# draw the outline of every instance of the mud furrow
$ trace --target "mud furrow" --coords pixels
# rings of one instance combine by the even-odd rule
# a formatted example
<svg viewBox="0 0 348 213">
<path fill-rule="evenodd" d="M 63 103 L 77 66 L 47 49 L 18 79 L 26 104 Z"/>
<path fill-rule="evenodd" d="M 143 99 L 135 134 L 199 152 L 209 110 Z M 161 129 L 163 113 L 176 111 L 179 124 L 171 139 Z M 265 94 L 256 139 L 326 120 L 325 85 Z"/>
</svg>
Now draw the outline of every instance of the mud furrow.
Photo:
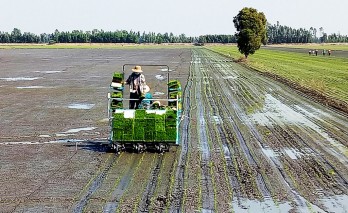
<svg viewBox="0 0 348 213">
<path fill-rule="evenodd" d="M 317 125 L 312 131 L 308 131 L 308 128 L 301 128 L 302 119 L 298 123 L 294 123 L 291 119 L 292 114 L 288 115 L 281 109 L 275 108 L 276 109 L 260 107 L 256 108 L 256 113 L 260 108 L 267 116 L 267 113 L 271 115 L 268 117 L 269 121 L 266 125 L 283 126 L 287 126 L 291 129 L 295 124 L 301 127 L 296 129 L 297 130 L 288 136 L 284 135 L 279 136 L 281 139 L 282 137 L 289 138 L 293 138 L 296 144 L 289 142 L 286 147 L 291 147 L 296 150 L 304 151 L 309 150 L 305 147 L 318 147 L 318 145 L 315 145 L 314 141 L 322 143 L 328 139 L 328 141 L 331 141 L 331 145 L 333 145 L 332 140 L 327 138 L 333 138 L 334 140 L 341 141 L 344 146 L 346 137 L 345 133 L 340 133 L 336 134 L 335 132 L 341 129 L 345 132 L 347 122 L 341 122 L 347 119 L 335 115 L 330 113 L 330 116 L 325 115 L 326 119 L 321 120 L 313 116 L 315 114 L 309 114 L 312 112 L 322 113 L 312 106 L 317 106 L 300 97 L 295 97 L 295 95 L 291 94 L 286 91 L 279 90 L 275 90 L 272 81 L 266 82 L 265 79 L 258 78 L 257 79 L 250 78 L 249 84 L 256 84 L 254 83 L 269 85 L 268 93 L 272 93 L 272 95 L 276 95 L 281 96 L 285 95 L 287 96 L 281 100 L 284 100 L 284 106 L 288 107 L 294 112 L 300 114 L 304 119 L 309 121 Z M 326 163 L 319 158 L 313 156 L 309 157 L 313 159 L 304 158 L 303 163 L 301 167 L 305 169 L 307 173 L 312 174 L 312 176 L 307 176 L 303 174 L 299 179 L 300 183 L 304 182 L 309 181 L 307 185 L 313 185 L 313 187 L 317 187 L 319 182 L 323 188 L 327 182 L 324 177 L 324 179 L 315 179 L 324 171 L 325 173 L 325 167 L 329 168 L 328 166 L 322 167 L 321 165 Z M 290 188 L 292 188 L 292 195 L 296 198 L 296 202 L 301 205 L 297 208 L 303 212 L 312 211 L 311 209 L 317 209 L 317 211 L 322 211 L 318 206 L 312 205 L 301 196 L 292 185 Z M 270 119 L 275 116 L 271 114 L 266 110 L 280 110 L 278 120 L 283 122 L 275 122 Z M 265 139 L 262 137 L 256 137 L 258 130 L 256 131 L 251 131 L 258 140 L 263 149 L 268 147 L 265 143 Z M 314 138 L 307 140 L 303 140 L 312 144 L 303 146 L 300 139 L 295 136 L 303 137 L 304 133 L 308 139 L 309 138 L 314 137 Z M 282 165 L 279 160 L 276 160 L 277 156 L 267 156 L 276 164 L 282 168 Z M 242 104 L 252 104 L 252 102 L 249 102 L 242 97 L 245 95 L 240 95 L 238 101 Z M 282 173 L 289 186 L 292 181 L 290 179 L 289 174 Z M 267 135 L 271 134 L 275 134 L 278 132 L 270 128 L 270 132 L 262 131 Z M 303 106 L 308 106 L 305 104 L 309 104 L 308 109 L 312 108 L 311 111 L 302 111 Z M 327 155 L 322 152 L 319 153 L 322 157 L 334 159 Z M 289 116 L 283 120 L 280 116 L 285 116 Z M 264 129 L 264 127 L 257 126 L 257 129 Z M 336 161 L 338 160 L 342 161 L 340 157 L 336 157 Z M 343 188 L 347 188 L 345 184 L 343 180 Z M 291 173 L 298 170 L 290 169 Z M 250 119 L 250 116 L 246 116 L 245 119 Z M 288 127 L 285 132 L 290 132 Z M 293 162 L 291 160 L 287 159 L 287 162 Z M 281 145 L 286 146 L 284 143 L 283 141 Z M 288 165 L 297 165 L 292 163 L 291 163 Z M 289 154 L 284 152 L 283 154 L 287 155 Z M 329 112 L 325 110 L 325 114 Z M 304 189 L 308 186 L 304 185 Z M 248 87 L 249 90 L 253 87 Z M 266 95 L 266 102 L 267 100 L 267 93 Z M 329 117 L 333 115 L 335 117 Z M 341 150 L 344 150 L 343 146 Z M 338 156 L 336 152 L 335 156 Z M 244 113 L 242 110 L 240 112 Z M 323 143 L 322 145 L 326 147 Z M 338 192 L 336 190 L 335 194 Z M 245 123 L 248 125 L 248 122 Z M 346 169 L 340 170 L 343 171 Z"/>
<path fill-rule="evenodd" d="M 182 208 L 184 188 L 184 175 L 185 167 L 187 159 L 188 149 L 188 145 L 190 117 L 190 112 L 191 104 L 190 99 L 191 95 L 190 92 L 192 85 L 192 64 L 190 68 L 188 80 L 183 95 L 183 103 L 184 107 L 180 123 L 180 127 L 178 131 L 180 131 L 180 140 L 181 152 L 178 158 L 177 170 L 175 174 L 174 190 L 171 195 L 170 206 L 170 212 L 179 212 Z"/>
<path fill-rule="evenodd" d="M 228 98 L 229 101 L 235 110 L 236 114 L 236 115 L 240 121 L 245 122 L 247 126 L 250 130 L 253 130 L 250 132 L 253 132 L 255 138 L 255 136 L 256 128 L 255 128 L 247 121 L 246 116 L 235 100 L 234 101 L 233 97 L 224 90 L 223 91 Z M 306 207 L 303 201 L 304 200 L 299 198 L 301 198 L 297 193 L 292 190 L 293 194 L 293 196 L 297 198 L 297 203 L 301 209 Z M 258 143 L 261 149 L 262 146 L 261 145 L 262 139 L 257 135 L 256 135 L 257 137 Z M 238 129 L 234 128 L 236 132 L 240 132 Z M 259 180 L 258 183 L 263 182 Z M 234 122 L 232 121 L 232 123 L 236 123 Z M 261 185 L 265 185 L 263 184 L 261 183 Z M 286 180 L 285 178 L 284 180 Z"/>
<path fill-rule="evenodd" d="M 211 167 L 210 160 L 211 155 L 210 154 L 210 148 L 208 142 L 207 129 L 206 125 L 204 107 L 197 107 L 197 117 L 198 123 L 197 128 L 197 132 L 199 136 L 199 142 L 201 147 L 202 159 L 201 163 L 202 171 L 202 206 L 205 212 L 207 210 L 213 211 L 214 207 L 214 193 L 212 179 L 210 172 Z M 202 85 L 203 77 L 201 73 L 200 66 L 196 65 L 194 70 L 198 78 L 196 81 L 196 92 L 195 97 L 197 103 L 203 103 L 203 98 L 202 100 L 201 94 L 203 93 L 202 89 Z M 196 57 L 200 57 L 197 54 Z"/>
<path fill-rule="evenodd" d="M 155 167 L 152 172 L 151 177 L 144 193 L 141 201 L 139 205 L 139 209 L 138 212 L 149 212 L 149 207 L 151 204 L 151 198 L 153 197 L 157 184 L 158 178 L 160 171 L 161 166 L 163 161 L 163 155 L 160 155 L 157 160 L 156 166 Z"/>
<path fill-rule="evenodd" d="M 233 129 L 239 142 L 244 154 L 247 158 L 248 162 L 252 167 L 257 168 L 259 167 L 258 164 L 250 152 L 250 150 L 245 141 L 240 130 L 231 116 L 227 115 L 226 114 L 226 119 L 228 119 L 230 124 L 232 124 Z M 256 182 L 259 188 L 263 195 L 263 197 L 268 198 L 270 197 L 270 193 L 266 186 L 262 176 L 260 173 L 257 173 L 256 178 Z M 215 70 L 211 72 L 215 74 L 214 79 L 223 79 L 223 76 L 216 74 L 222 72 L 214 66 L 210 69 Z M 220 88 L 223 90 L 224 86 Z M 221 84 L 223 82 L 220 82 L 220 86 Z M 223 109 L 221 110 L 226 110 L 224 109 Z"/>
<path fill-rule="evenodd" d="M 107 193 L 111 195 L 107 198 L 105 198 L 107 201 L 103 208 L 103 212 L 115 212 L 118 206 L 120 200 L 123 194 L 127 188 L 130 182 L 135 171 L 136 166 L 141 158 L 141 157 L 142 156 L 137 154 L 130 165 L 127 172 L 124 175 L 120 180 L 117 185 L 113 190 L 111 193 Z"/>
<path fill-rule="evenodd" d="M 113 155 L 103 168 L 95 177 L 92 182 L 88 184 L 88 188 L 81 197 L 74 209 L 73 212 L 83 212 L 83 210 L 92 194 L 100 187 L 107 173 L 113 165 L 117 159 L 117 155 Z"/>
<path fill-rule="evenodd" d="M 293 189 L 289 183 L 289 179 L 282 170 L 279 170 L 280 173 L 284 183 L 289 187 L 292 194 L 295 199 L 297 206 L 301 209 L 307 209 L 307 205 L 303 198 L 294 190 Z M 232 102 L 232 106 L 233 105 L 238 118 L 243 121 L 248 126 L 251 133 L 253 133 L 254 137 L 257 136 L 255 137 L 259 140 L 262 139 L 258 137 L 258 133 L 256 135 L 255 133 L 255 128 L 251 127 L 252 126 L 250 122 L 247 120 L 245 115 L 235 100 L 231 97 L 231 99 L 228 99 Z M 277 162 L 278 164 L 277 168 L 279 169 L 283 167 Z M 258 182 L 258 185 L 260 185 L 260 182 Z M 261 185 L 263 185 L 262 182 Z"/>
</svg>

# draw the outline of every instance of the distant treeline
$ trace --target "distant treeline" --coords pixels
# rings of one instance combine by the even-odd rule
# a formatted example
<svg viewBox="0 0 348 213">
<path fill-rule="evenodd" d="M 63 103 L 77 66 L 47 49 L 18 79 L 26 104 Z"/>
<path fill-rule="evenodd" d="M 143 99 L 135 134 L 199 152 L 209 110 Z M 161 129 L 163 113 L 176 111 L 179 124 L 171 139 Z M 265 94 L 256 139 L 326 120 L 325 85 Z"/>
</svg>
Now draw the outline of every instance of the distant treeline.
<svg viewBox="0 0 348 213">
<path fill-rule="evenodd" d="M 163 33 L 165 34 L 151 32 L 147 33 L 143 32 L 144 33 L 123 30 L 109 31 L 98 30 L 88 31 L 75 30 L 70 32 L 66 32 L 57 30 L 52 34 L 43 33 L 39 35 L 27 32 L 22 33 L 20 29 L 16 28 L 10 33 L 0 31 L 0 43 L 155 43 L 159 44 L 164 43 L 236 43 L 236 39 L 235 35 L 204 35 L 196 37 L 190 37 L 183 34 L 178 35 L 173 35 L 173 33 Z M 274 26 L 268 23 L 267 28 L 268 43 L 329 43 L 348 42 L 348 35 L 330 34 L 325 33 L 323 28 L 319 28 L 319 32 L 316 28 L 311 27 L 309 30 L 302 28 L 298 29 L 294 29 L 290 27 L 281 25 L 280 26 L 278 21 Z"/>
<path fill-rule="evenodd" d="M 329 35 L 325 33 L 323 28 L 321 26 L 318 30 L 312 27 L 308 30 L 303 28 L 298 29 L 294 29 L 290 27 L 281 25 L 280 25 L 278 21 L 276 25 L 272 25 L 268 23 L 267 28 L 268 43 L 343 43 L 348 42 L 348 35 L 342 35 L 334 33 Z"/>
</svg>

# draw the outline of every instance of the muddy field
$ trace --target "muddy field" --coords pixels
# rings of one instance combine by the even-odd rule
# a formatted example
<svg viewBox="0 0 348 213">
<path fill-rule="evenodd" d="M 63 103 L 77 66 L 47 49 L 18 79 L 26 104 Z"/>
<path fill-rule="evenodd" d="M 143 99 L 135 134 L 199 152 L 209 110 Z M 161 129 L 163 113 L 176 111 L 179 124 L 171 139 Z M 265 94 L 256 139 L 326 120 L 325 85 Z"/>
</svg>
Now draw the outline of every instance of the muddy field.
<svg viewBox="0 0 348 213">
<path fill-rule="evenodd" d="M 0 50 L 0 185 L 0 212 L 348 212 L 348 117 L 300 96 L 289 88 L 238 65 L 223 57 L 203 48 L 190 49 L 126 50 Z M 185 86 L 183 115 L 180 127 L 181 137 L 181 147 L 171 147 L 170 152 L 162 155 L 155 153 L 123 153 L 117 155 L 98 143 L 108 138 L 107 107 L 106 96 L 112 73 L 121 69 L 122 63 L 144 63 L 169 64 L 173 78 L 179 78 Z M 165 79 L 160 78 L 162 70 L 148 70 L 144 74 L 152 89 Z"/>
</svg>

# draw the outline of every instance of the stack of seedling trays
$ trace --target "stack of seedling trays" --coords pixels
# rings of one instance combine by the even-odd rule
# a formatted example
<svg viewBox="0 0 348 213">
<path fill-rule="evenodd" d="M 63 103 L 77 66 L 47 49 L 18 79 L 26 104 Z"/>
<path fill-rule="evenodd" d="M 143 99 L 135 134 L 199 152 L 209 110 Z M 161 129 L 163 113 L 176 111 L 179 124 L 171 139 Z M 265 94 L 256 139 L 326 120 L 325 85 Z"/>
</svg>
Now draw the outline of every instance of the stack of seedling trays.
<svg viewBox="0 0 348 213">
<path fill-rule="evenodd" d="M 121 98 L 119 99 L 123 98 L 123 81 L 124 77 L 123 73 L 115 72 L 113 75 L 113 77 L 111 86 L 112 90 L 111 94 L 111 98 Z M 123 108 L 123 104 L 122 100 L 117 100 L 113 99 L 111 102 L 111 109 L 121 109 Z M 113 85 L 117 85 L 117 87 L 116 87 Z"/>
<path fill-rule="evenodd" d="M 123 141 L 124 139 L 125 131 L 123 131 L 128 129 L 126 129 L 127 125 L 129 128 L 129 122 L 127 123 L 124 122 L 127 120 L 131 120 L 133 119 L 128 119 L 124 118 L 124 114 L 123 112 L 121 113 L 114 113 L 113 116 L 112 125 L 113 137 L 113 141 Z M 129 132 L 126 132 L 126 135 L 129 134 Z M 131 130 L 133 130 L 133 126 L 132 125 Z"/>
<path fill-rule="evenodd" d="M 146 112 L 144 109 L 138 109 L 136 110 L 135 111 L 134 128 L 133 133 L 134 131 L 134 141 L 144 141 L 145 139 L 145 128 L 146 122 L 145 118 Z"/>
<path fill-rule="evenodd" d="M 166 136 L 166 140 L 171 141 L 176 141 L 177 131 L 177 112 L 173 110 L 169 109 L 166 112 L 165 124 Z"/>
<path fill-rule="evenodd" d="M 172 80 L 168 82 L 168 89 L 169 99 L 177 99 L 178 97 L 178 101 L 174 100 L 168 102 L 168 106 L 172 108 L 176 108 L 177 110 L 181 110 L 181 96 L 182 98 L 181 86 L 180 82 L 177 80 Z"/>
<path fill-rule="evenodd" d="M 161 112 L 162 110 L 151 110 L 147 112 L 145 109 L 136 109 L 135 112 L 134 118 L 124 118 L 124 110 L 113 114 L 113 120 L 112 124 L 113 134 L 113 141 L 126 142 L 163 142 L 168 141 L 175 142 L 177 133 L 176 124 L 176 111 L 169 109 L 164 110 L 163 109 L 163 113 L 155 113 L 157 112 Z"/>
</svg>

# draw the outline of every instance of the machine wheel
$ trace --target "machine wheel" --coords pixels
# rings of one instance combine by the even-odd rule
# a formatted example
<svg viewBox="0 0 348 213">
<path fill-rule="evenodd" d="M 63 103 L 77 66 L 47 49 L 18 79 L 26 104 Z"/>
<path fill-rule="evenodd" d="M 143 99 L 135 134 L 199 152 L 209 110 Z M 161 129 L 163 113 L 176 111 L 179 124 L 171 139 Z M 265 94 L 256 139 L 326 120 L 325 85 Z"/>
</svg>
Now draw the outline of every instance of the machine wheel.
<svg viewBox="0 0 348 213">
<path fill-rule="evenodd" d="M 140 153 L 144 152 L 144 145 L 140 144 L 133 144 L 133 149 L 136 153 Z"/>
</svg>

